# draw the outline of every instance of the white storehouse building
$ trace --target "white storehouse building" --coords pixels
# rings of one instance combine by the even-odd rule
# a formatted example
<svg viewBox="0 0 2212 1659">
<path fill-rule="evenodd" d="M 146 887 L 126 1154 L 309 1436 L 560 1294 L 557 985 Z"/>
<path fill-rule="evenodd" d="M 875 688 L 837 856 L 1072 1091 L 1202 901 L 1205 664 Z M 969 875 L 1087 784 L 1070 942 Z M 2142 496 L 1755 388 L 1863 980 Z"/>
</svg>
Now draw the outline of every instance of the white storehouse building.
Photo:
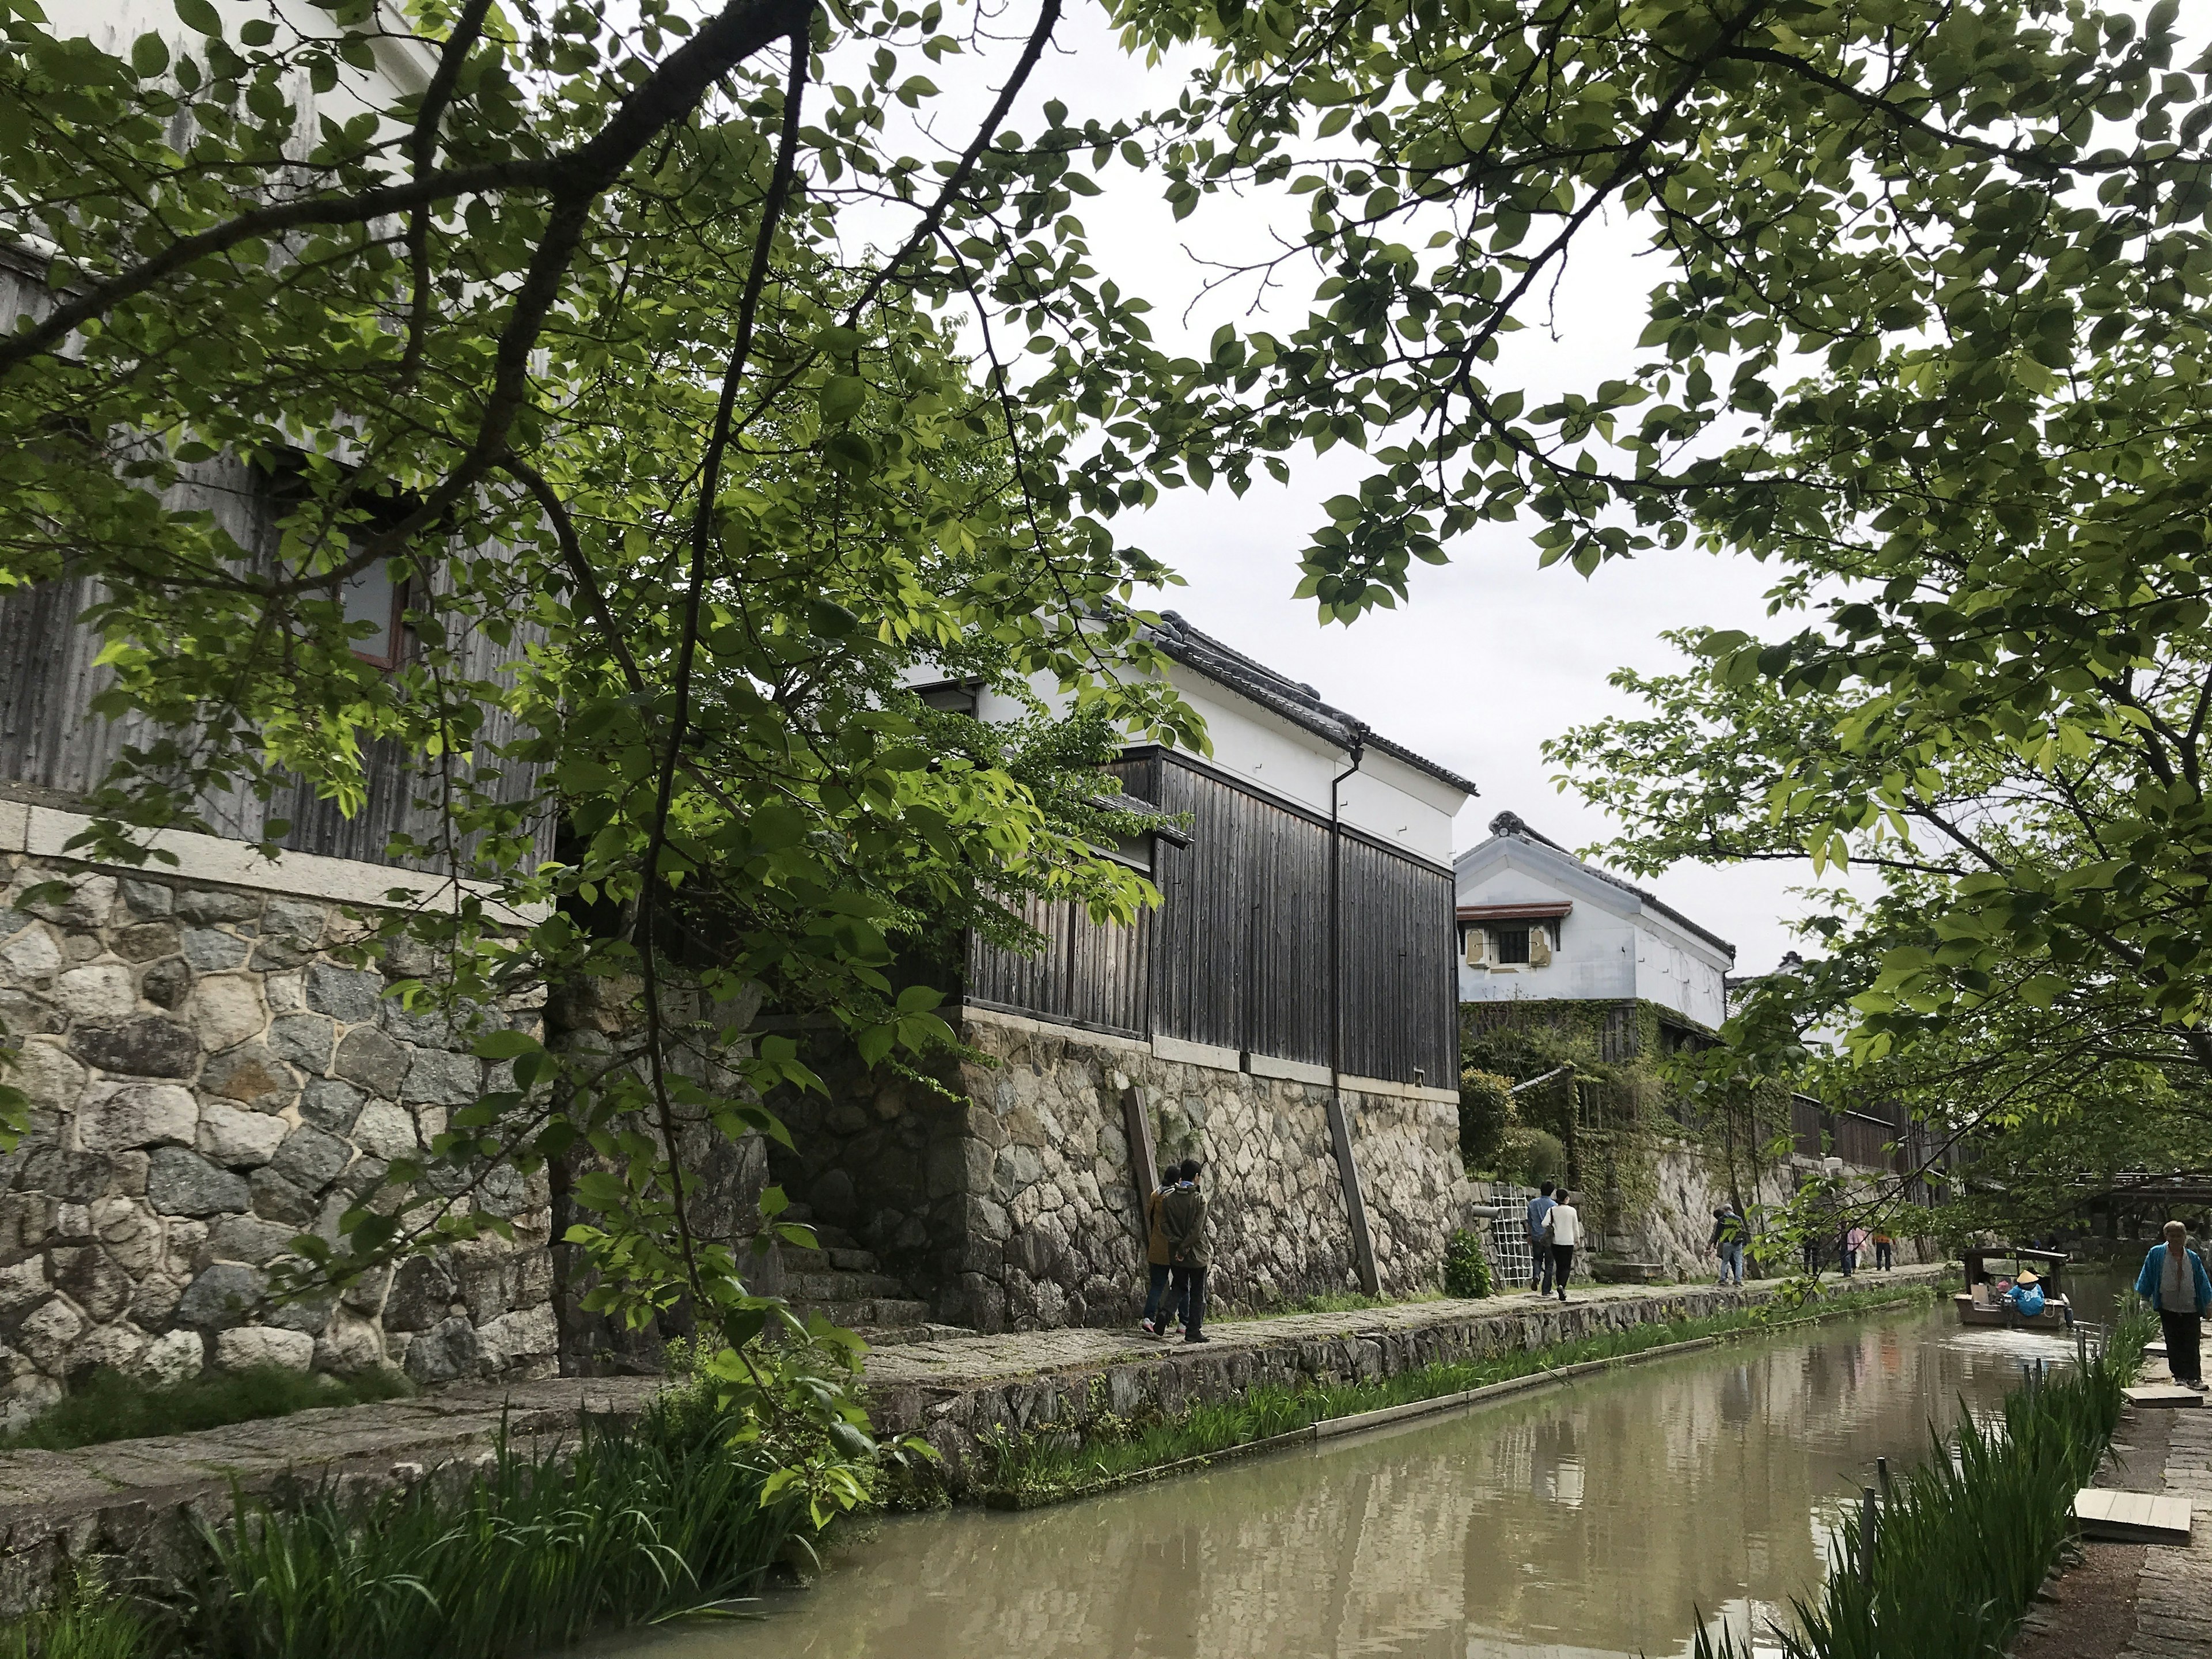
<svg viewBox="0 0 2212 1659">
<path fill-rule="evenodd" d="M 1491 819 L 1489 837 L 1455 860 L 1460 996 L 1462 1004 L 1522 1000 L 1649 1001 L 1709 1030 L 1727 1018 L 1726 977 L 1735 964 L 1735 947 L 1640 888 L 1595 867 L 1505 811 Z"/>
</svg>

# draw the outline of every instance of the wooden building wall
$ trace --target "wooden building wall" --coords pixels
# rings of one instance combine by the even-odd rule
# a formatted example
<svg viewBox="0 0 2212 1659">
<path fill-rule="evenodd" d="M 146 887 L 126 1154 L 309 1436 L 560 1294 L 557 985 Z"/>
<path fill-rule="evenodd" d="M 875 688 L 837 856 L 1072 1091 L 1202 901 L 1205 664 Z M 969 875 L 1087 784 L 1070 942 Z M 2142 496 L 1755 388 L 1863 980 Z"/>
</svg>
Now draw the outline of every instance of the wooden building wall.
<svg viewBox="0 0 2212 1659">
<path fill-rule="evenodd" d="M 1165 1036 L 1320 1066 L 1330 1064 L 1329 830 L 1326 819 L 1261 797 L 1177 757 L 1155 752 L 1117 766 L 1125 790 L 1188 821 L 1187 848 L 1157 840 L 1152 875 L 1164 902 L 1132 927 L 1098 927 L 1068 906 L 1032 906 L 1025 915 L 1050 941 L 1041 957 L 1023 957 L 975 940 L 969 946 L 966 996 L 983 1005 L 1139 1036 Z M 1457 1050 L 1453 879 L 1449 872 L 1346 830 L 1340 840 L 1344 1073 L 1453 1087 Z"/>
<path fill-rule="evenodd" d="M 75 621 L 100 595 L 88 578 L 68 576 L 33 588 L 0 588 L 0 792 L 68 809 L 99 786 L 126 746 L 145 746 L 161 732 L 133 715 L 112 720 L 88 714 L 90 701 L 113 679 L 96 661 L 102 641 Z M 442 860 L 390 860 L 386 848 L 396 830 L 434 842 L 441 823 L 437 774 L 387 743 L 370 751 L 368 802 L 350 818 L 303 784 L 264 805 L 243 790 L 202 799 L 198 808 L 217 834 L 258 839 L 267 818 L 287 818 L 292 826 L 283 843 L 292 849 L 377 863 L 400 862 L 435 869 Z M 172 506 L 206 509 L 240 547 L 258 555 L 273 547 L 273 506 L 256 476 L 234 461 L 219 459 L 194 467 L 170 497 Z M 19 260 L 0 258 L 0 329 L 12 330 L 20 316 L 42 313 L 46 298 L 35 273 Z M 461 641 L 464 676 L 495 679 L 520 652 L 520 642 L 503 649 L 475 634 Z M 498 787 L 502 799 L 524 800 L 536 787 L 530 769 L 507 766 Z M 494 709 L 481 730 L 487 748 L 516 735 L 512 717 Z M 553 825 L 549 818 L 539 832 L 540 856 L 550 857 Z"/>
</svg>

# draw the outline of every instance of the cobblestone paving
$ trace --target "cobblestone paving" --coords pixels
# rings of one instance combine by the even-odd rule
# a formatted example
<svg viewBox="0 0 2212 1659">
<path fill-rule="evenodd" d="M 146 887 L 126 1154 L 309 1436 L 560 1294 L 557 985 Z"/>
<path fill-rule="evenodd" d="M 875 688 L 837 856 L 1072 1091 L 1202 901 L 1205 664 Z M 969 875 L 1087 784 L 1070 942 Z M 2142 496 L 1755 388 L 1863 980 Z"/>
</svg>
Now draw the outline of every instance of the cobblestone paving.
<svg viewBox="0 0 2212 1659">
<path fill-rule="evenodd" d="M 2212 1410 L 2175 1411 L 2165 1466 L 2164 1493 L 2190 1499 L 2194 1510 L 2191 1543 L 2185 1547 L 2149 1546 L 2137 1578 L 2135 1634 L 2121 1659 L 2206 1659 L 2212 1652 Z"/>
</svg>

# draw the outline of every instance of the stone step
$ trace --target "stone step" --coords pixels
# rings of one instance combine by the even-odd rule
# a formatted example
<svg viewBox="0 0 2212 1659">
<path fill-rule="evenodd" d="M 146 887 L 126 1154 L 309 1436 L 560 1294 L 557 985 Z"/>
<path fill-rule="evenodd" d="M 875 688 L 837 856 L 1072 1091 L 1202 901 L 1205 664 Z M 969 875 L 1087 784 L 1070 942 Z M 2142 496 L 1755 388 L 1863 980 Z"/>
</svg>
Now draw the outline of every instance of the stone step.
<svg viewBox="0 0 2212 1659">
<path fill-rule="evenodd" d="M 902 1282 L 890 1276 L 873 1273 L 831 1272 L 828 1273 L 787 1273 L 785 1280 L 785 1295 L 794 1302 L 846 1303 L 900 1296 L 904 1289 Z"/>
<path fill-rule="evenodd" d="M 817 1311 L 837 1325 L 854 1330 L 895 1329 L 927 1324 L 929 1305 L 921 1301 L 886 1297 L 866 1300 L 823 1303 L 793 1300 L 792 1311 L 803 1321 Z"/>
<path fill-rule="evenodd" d="M 849 1272 L 872 1273 L 880 1271 L 879 1260 L 870 1251 L 847 1249 L 809 1249 L 779 1242 L 778 1254 L 786 1274 Z"/>
<path fill-rule="evenodd" d="M 808 1226 L 815 1234 L 818 1243 L 825 1247 L 852 1249 L 856 1247 L 856 1242 L 849 1232 L 840 1226 L 816 1219 L 810 1206 L 801 1202 L 793 1201 L 775 1218 L 778 1222 Z"/>
</svg>

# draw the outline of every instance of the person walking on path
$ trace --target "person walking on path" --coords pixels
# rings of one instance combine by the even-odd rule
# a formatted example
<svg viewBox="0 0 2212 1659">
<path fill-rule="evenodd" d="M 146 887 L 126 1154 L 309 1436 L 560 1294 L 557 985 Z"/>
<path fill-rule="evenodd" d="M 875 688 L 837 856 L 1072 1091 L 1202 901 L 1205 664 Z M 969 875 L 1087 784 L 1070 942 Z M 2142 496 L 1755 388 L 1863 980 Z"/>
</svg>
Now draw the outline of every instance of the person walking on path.
<svg viewBox="0 0 2212 1659">
<path fill-rule="evenodd" d="M 1544 1223 L 1552 1276 L 1555 1283 L 1558 1299 L 1564 1304 L 1567 1300 L 1566 1285 L 1571 1272 L 1574 1255 L 1582 1236 L 1578 1211 L 1571 1205 L 1571 1194 L 1561 1188 L 1557 1200 L 1546 1215 Z"/>
<path fill-rule="evenodd" d="M 2198 1254 L 2186 1248 L 2187 1230 L 2182 1221 L 2172 1220 L 2164 1224 L 2164 1243 L 2149 1249 L 2136 1284 L 2135 1290 L 2157 1310 L 2166 1342 L 2169 1369 L 2176 1382 L 2201 1393 L 2206 1392 L 2201 1362 L 2201 1322 L 2212 1309 L 2212 1282 Z"/>
<path fill-rule="evenodd" d="M 1169 1247 L 1172 1277 L 1171 1305 L 1181 1309 L 1184 1322 L 1184 1340 L 1188 1344 L 1209 1341 L 1203 1330 L 1206 1277 L 1210 1259 L 1206 1202 L 1199 1185 L 1202 1165 L 1193 1157 L 1181 1163 L 1181 1182 L 1162 1200 L 1162 1228 Z"/>
<path fill-rule="evenodd" d="M 1873 1243 L 1875 1253 L 1875 1267 L 1877 1270 L 1888 1271 L 1894 1267 L 1894 1240 L 1886 1230 L 1877 1229 L 1873 1234 Z"/>
<path fill-rule="evenodd" d="M 1717 1208 L 1710 1244 L 1717 1250 L 1720 1262 L 1719 1285 L 1742 1285 L 1744 1279 L 1744 1254 L 1748 1225 L 1732 1203 Z"/>
<path fill-rule="evenodd" d="M 1161 1336 L 1179 1311 L 1172 1304 L 1164 1311 L 1161 1305 L 1171 1278 L 1170 1252 L 1161 1219 L 1164 1201 L 1181 1180 L 1181 1164 L 1171 1164 L 1146 1202 L 1148 1288 L 1139 1327 L 1146 1335 Z"/>
<path fill-rule="evenodd" d="M 1553 1287 L 1550 1248 L 1545 1228 L 1545 1219 L 1554 1205 L 1554 1183 L 1547 1181 L 1541 1183 L 1538 1196 L 1529 1200 L 1526 1207 L 1526 1220 L 1531 1255 L 1530 1286 L 1533 1294 L 1547 1295 Z"/>
<path fill-rule="evenodd" d="M 1869 1234 L 1863 1227 L 1852 1224 L 1845 1231 L 1843 1237 L 1841 1253 L 1844 1275 L 1847 1278 L 1853 1275 L 1869 1241 Z"/>
</svg>

